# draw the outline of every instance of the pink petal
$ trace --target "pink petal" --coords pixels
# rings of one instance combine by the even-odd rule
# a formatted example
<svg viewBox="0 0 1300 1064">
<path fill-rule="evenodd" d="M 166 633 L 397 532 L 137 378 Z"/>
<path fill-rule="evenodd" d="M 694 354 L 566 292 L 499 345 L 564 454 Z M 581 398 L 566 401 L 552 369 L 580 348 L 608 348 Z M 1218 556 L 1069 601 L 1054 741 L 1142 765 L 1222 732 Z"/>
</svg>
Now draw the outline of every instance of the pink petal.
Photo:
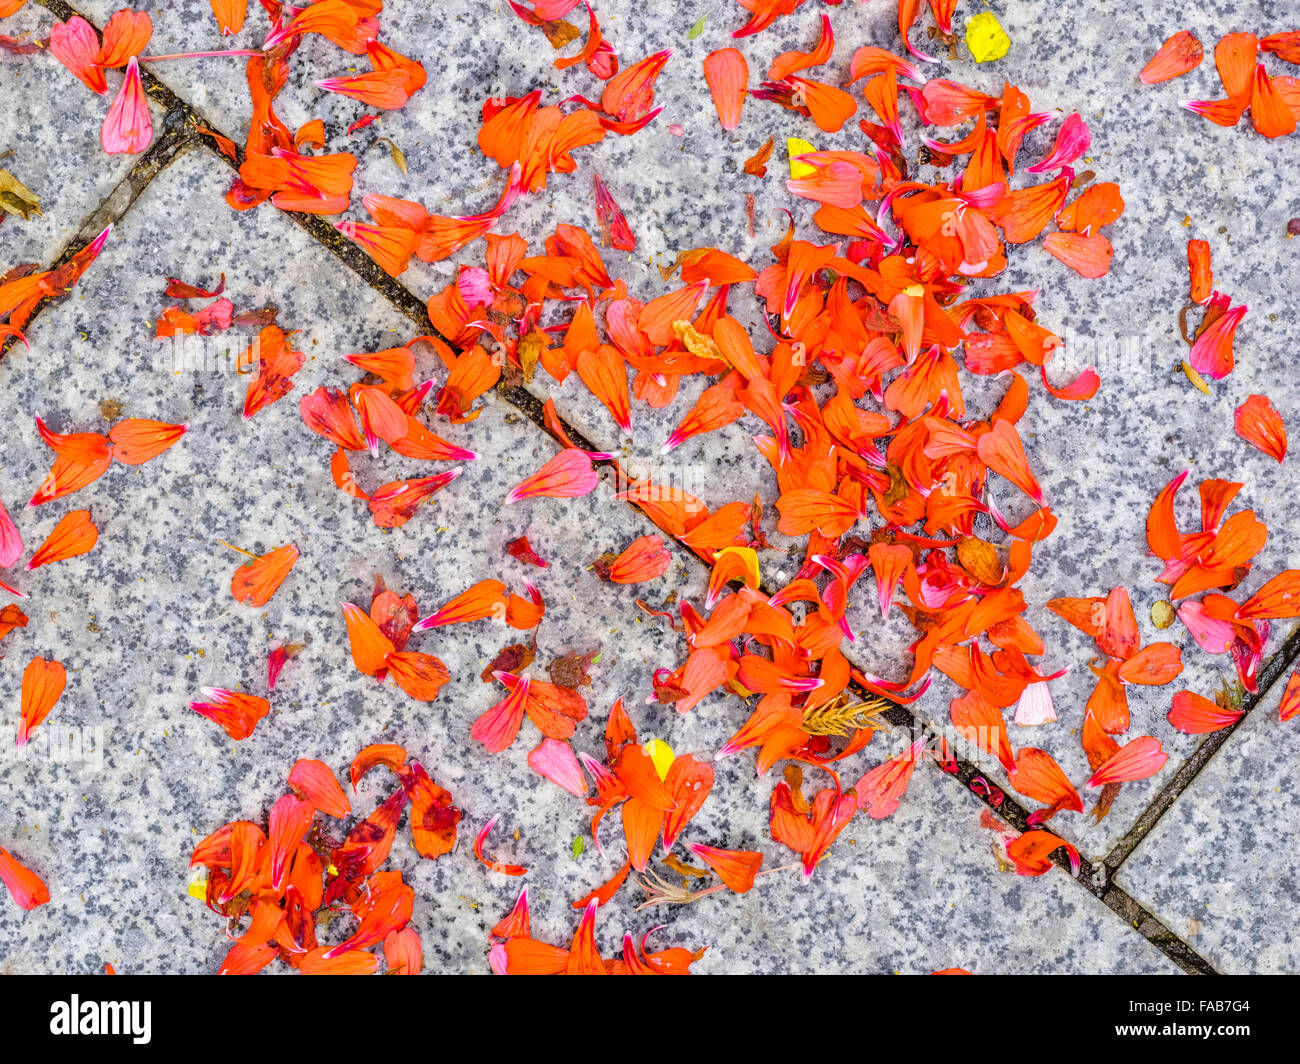
<svg viewBox="0 0 1300 1064">
<path fill-rule="evenodd" d="M 588 783 L 570 743 L 552 738 L 545 738 L 539 746 L 528 754 L 527 762 L 533 770 L 577 797 L 587 797 Z"/>
<path fill-rule="evenodd" d="M 151 118 L 143 87 L 137 58 L 132 57 L 127 66 L 126 75 L 118 94 L 111 105 L 101 130 L 101 142 L 106 154 L 138 154 L 144 151 L 152 141 L 153 133 Z"/>
<path fill-rule="evenodd" d="M 1207 616 L 1200 601 L 1186 601 L 1178 609 L 1178 616 L 1201 648 L 1211 654 L 1222 654 L 1228 651 L 1235 636 L 1234 625 L 1229 621 L 1220 620 Z"/>
<path fill-rule="evenodd" d="M 15 525 L 1 501 L 0 504 L 0 568 L 7 569 L 12 567 L 20 558 L 24 549 L 23 541 Z"/>
<path fill-rule="evenodd" d="M 1090 130 L 1086 123 L 1078 113 L 1071 113 L 1065 120 L 1048 155 L 1040 162 L 1027 168 L 1027 173 L 1039 173 L 1063 167 L 1082 156 L 1090 147 Z"/>
<path fill-rule="evenodd" d="M 592 461 L 586 452 L 576 448 L 566 448 L 546 463 L 542 468 L 515 487 L 508 495 L 506 501 L 510 503 L 533 497 L 577 497 L 585 495 L 594 490 L 599 483 L 599 477 L 592 466 Z"/>
</svg>

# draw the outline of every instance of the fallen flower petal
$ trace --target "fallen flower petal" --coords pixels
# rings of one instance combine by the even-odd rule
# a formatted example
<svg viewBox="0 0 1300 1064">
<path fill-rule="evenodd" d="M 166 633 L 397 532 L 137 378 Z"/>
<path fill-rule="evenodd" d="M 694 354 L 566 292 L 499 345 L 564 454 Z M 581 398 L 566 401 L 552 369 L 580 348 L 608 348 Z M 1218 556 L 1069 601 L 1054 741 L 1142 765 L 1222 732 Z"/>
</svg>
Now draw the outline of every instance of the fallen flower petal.
<svg viewBox="0 0 1300 1064">
<path fill-rule="evenodd" d="M 574 448 L 566 448 L 547 462 L 535 473 L 520 483 L 507 495 L 506 502 L 512 503 L 526 499 L 541 497 L 573 498 L 588 494 L 599 485 L 599 477 L 592 465 L 592 460 L 587 452 Z"/>
<path fill-rule="evenodd" d="M 1186 74 L 1200 64 L 1204 55 L 1204 48 L 1198 38 L 1189 30 L 1182 30 L 1169 37 L 1142 70 L 1139 75 L 1140 80 L 1147 85 L 1163 82 Z"/>
<path fill-rule="evenodd" d="M 258 722 L 269 713 L 270 705 L 267 700 L 256 696 L 224 689 L 203 688 L 202 693 L 211 701 L 207 702 L 190 702 L 190 709 L 220 725 L 233 740 L 240 741 L 251 736 Z"/>
<path fill-rule="evenodd" d="M 20 558 L 24 550 L 24 545 L 21 535 L 4 505 L 0 501 L 0 568 L 5 569 L 12 568 Z"/>
<path fill-rule="evenodd" d="M 332 770 L 320 760 L 301 759 L 295 763 L 288 776 L 288 785 L 317 809 L 338 820 L 352 813 L 351 803 Z"/>
<path fill-rule="evenodd" d="M 64 692 L 66 681 L 66 671 L 61 663 L 37 657 L 33 659 L 24 670 L 22 682 L 21 711 L 16 745 L 20 747 L 26 743 L 31 734 L 47 717 Z"/>
<path fill-rule="evenodd" d="M 1162 752 L 1160 741 L 1150 736 L 1143 736 L 1123 746 L 1097 770 L 1087 783 L 1087 787 L 1094 788 L 1113 783 L 1130 782 L 1145 779 L 1158 773 L 1168 760 L 1168 755 Z"/>
<path fill-rule="evenodd" d="M 731 890 L 736 893 L 747 893 L 753 886 L 755 877 L 762 865 L 763 857 L 761 853 L 754 851 L 740 851 L 720 849 L 700 844 L 692 844 L 691 851 L 717 873 L 719 879 Z"/>
<path fill-rule="evenodd" d="M 539 774 L 578 797 L 586 798 L 589 788 L 577 756 L 568 742 L 546 737 L 539 746 L 529 753 L 527 760 L 530 767 Z"/>
<path fill-rule="evenodd" d="M 33 554 L 26 567 L 29 572 L 44 565 L 88 553 L 98 543 L 98 530 L 90 517 L 89 510 L 78 510 L 65 515 L 43 543 Z"/>
<path fill-rule="evenodd" d="M 1263 453 L 1282 463 L 1287 453 L 1287 433 L 1281 416 L 1267 397 L 1253 393 L 1234 413 L 1234 427 L 1236 434 Z"/>
<path fill-rule="evenodd" d="M 489 870 L 510 876 L 518 876 L 526 874 L 527 870 L 524 866 L 504 864 L 485 857 L 483 853 L 483 845 L 488 835 L 499 818 L 499 815 L 494 815 L 484 826 L 477 836 L 473 849 L 475 855 Z"/>
<path fill-rule="evenodd" d="M 1173 696 L 1172 706 L 1168 714 L 1169 723 L 1178 730 L 1188 734 L 1204 734 L 1219 731 L 1235 723 L 1243 716 L 1243 711 L 1224 709 L 1211 700 L 1189 691 L 1180 691 Z"/>
<path fill-rule="evenodd" d="M 724 48 L 710 53 L 704 60 L 704 74 L 720 121 L 724 129 L 734 132 L 740 120 L 749 74 L 748 65 L 742 53 L 734 48 Z"/>
<path fill-rule="evenodd" d="M 101 130 L 101 145 L 107 154 L 139 154 L 149 146 L 153 137 L 152 122 L 137 59 L 133 56 L 128 63 L 124 81 L 108 112 Z"/>
<path fill-rule="evenodd" d="M 168 449 L 188 431 L 188 424 L 171 424 L 152 420 L 131 418 L 120 422 L 110 429 L 109 437 L 113 444 L 112 457 L 125 464 L 136 466 L 144 464 Z"/>
<path fill-rule="evenodd" d="M 5 849 L 0 846 L 0 878 L 4 883 L 15 903 L 25 911 L 30 911 L 50 901 L 50 895 L 48 888 L 42 879 L 22 864 Z"/>
<path fill-rule="evenodd" d="M 266 605 L 292 570 L 299 558 L 298 548 L 293 543 L 271 551 L 240 567 L 232 576 L 231 591 L 236 601 L 259 609 Z"/>
</svg>

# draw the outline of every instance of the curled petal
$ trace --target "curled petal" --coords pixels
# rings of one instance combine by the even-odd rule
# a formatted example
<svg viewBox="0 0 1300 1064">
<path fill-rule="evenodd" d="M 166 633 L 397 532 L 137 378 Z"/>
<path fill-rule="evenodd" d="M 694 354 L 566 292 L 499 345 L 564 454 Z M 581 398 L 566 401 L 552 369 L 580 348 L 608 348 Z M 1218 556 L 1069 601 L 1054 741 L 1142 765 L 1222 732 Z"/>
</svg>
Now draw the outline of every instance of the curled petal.
<svg viewBox="0 0 1300 1064">
<path fill-rule="evenodd" d="M 494 815 L 484 826 L 476 838 L 473 850 L 475 855 L 489 870 L 510 876 L 518 876 L 523 875 L 528 871 L 524 866 L 505 864 L 486 858 L 483 853 L 483 845 L 488 835 L 498 820 L 498 815 Z"/>
</svg>

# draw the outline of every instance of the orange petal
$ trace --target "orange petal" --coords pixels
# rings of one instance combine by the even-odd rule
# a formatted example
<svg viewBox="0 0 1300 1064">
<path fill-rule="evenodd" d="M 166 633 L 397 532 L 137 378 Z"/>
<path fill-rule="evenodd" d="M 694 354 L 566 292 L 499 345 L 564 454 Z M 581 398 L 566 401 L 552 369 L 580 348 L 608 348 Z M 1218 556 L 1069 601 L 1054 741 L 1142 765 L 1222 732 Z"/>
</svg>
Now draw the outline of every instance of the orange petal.
<svg viewBox="0 0 1300 1064">
<path fill-rule="evenodd" d="M 997 473 L 1017 486 L 1041 506 L 1044 502 L 1041 488 L 1029 467 L 1020 438 L 1015 428 L 1005 420 L 995 420 L 990 431 L 981 436 L 978 442 L 978 457 L 992 471 Z"/>
<path fill-rule="evenodd" d="M 1108 238 L 1099 233 L 1091 236 L 1084 236 L 1074 233 L 1050 233 L 1043 241 L 1044 249 L 1084 278 L 1096 279 L 1103 276 L 1109 271 L 1113 254 L 1113 248 Z"/>
<path fill-rule="evenodd" d="M 664 819 L 664 813 L 638 798 L 632 796 L 623 804 L 622 815 L 629 859 L 633 868 L 643 873 L 655 847 Z"/>
<path fill-rule="evenodd" d="M 1215 49 L 1215 62 L 1227 95 L 1231 98 L 1249 98 L 1256 66 L 1258 39 L 1254 33 L 1233 33 L 1222 37 Z"/>
<path fill-rule="evenodd" d="M 614 583 L 627 584 L 638 583 L 657 578 L 667 571 L 672 561 L 671 553 L 665 549 L 662 537 L 655 535 L 646 535 L 632 542 L 608 567 L 608 579 Z"/>
<path fill-rule="evenodd" d="M 1184 30 L 1170 36 L 1140 72 L 1139 77 L 1142 82 L 1149 85 L 1173 79 L 1187 73 L 1200 64 L 1204 55 L 1203 45 L 1191 31 Z"/>
<path fill-rule="evenodd" d="M 27 570 L 31 571 L 44 565 L 84 554 L 93 549 L 98 540 L 98 530 L 92 521 L 88 510 L 78 510 L 65 515 L 42 545 L 36 550 L 27 565 Z"/>
<path fill-rule="evenodd" d="M 1173 696 L 1172 707 L 1168 714 L 1168 720 L 1173 727 L 1187 734 L 1205 734 L 1221 730 L 1233 724 L 1243 716 L 1243 711 L 1225 709 L 1205 697 L 1189 691 L 1180 691 Z"/>
<path fill-rule="evenodd" d="M 1283 419 L 1267 397 L 1252 394 L 1234 413 L 1234 426 L 1237 434 L 1257 449 L 1281 463 L 1286 456 L 1288 441 Z"/>
<path fill-rule="evenodd" d="M 375 621 L 361 608 L 351 603 L 344 603 L 343 608 L 353 659 L 358 671 L 372 676 L 383 667 L 388 656 L 395 652 L 394 646 Z"/>
<path fill-rule="evenodd" d="M 485 578 L 455 597 L 428 617 L 417 623 L 412 631 L 422 631 L 448 624 L 470 622 L 487 618 L 504 620 L 506 601 L 506 585 L 498 580 Z"/>
<path fill-rule="evenodd" d="M 268 714 L 270 706 L 268 700 L 255 696 L 223 689 L 204 688 L 202 693 L 211 701 L 206 702 L 192 701 L 189 708 L 220 725 L 232 739 L 238 741 L 248 738 L 253 732 L 257 723 Z"/>
<path fill-rule="evenodd" d="M 1297 118 L 1265 69 L 1262 62 L 1256 65 L 1250 109 L 1252 123 L 1257 132 L 1270 139 L 1292 134 L 1297 129 Z"/>
<path fill-rule="evenodd" d="M 236 601 L 259 608 L 267 604 L 291 571 L 299 558 L 298 547 L 290 544 L 267 553 L 237 569 L 232 577 L 231 590 Z"/>
<path fill-rule="evenodd" d="M 747 63 L 742 53 L 734 47 L 713 51 L 704 60 L 704 74 L 722 127 L 730 131 L 735 130 L 740 120 L 746 91 L 749 72 Z"/>
<path fill-rule="evenodd" d="M 109 433 L 113 446 L 112 456 L 123 463 L 130 465 L 142 465 L 169 448 L 183 436 L 189 428 L 186 424 L 172 424 L 151 420 L 134 418 L 125 420 L 113 426 Z"/>
<path fill-rule="evenodd" d="M 1300 668 L 1291 674 L 1279 705 L 1279 714 L 1281 722 L 1286 722 L 1300 714 Z"/>
<path fill-rule="evenodd" d="M 1300 616 L 1300 569 L 1288 569 L 1268 581 L 1236 611 L 1236 620 L 1269 619 L 1282 619 Z"/>
<path fill-rule="evenodd" d="M 1124 662 L 1119 669 L 1119 678 L 1124 682 L 1145 685 L 1162 685 L 1171 681 L 1183 671 L 1180 648 L 1174 644 L 1164 643 L 1154 643 L 1144 648 Z"/>
<path fill-rule="evenodd" d="M 18 746 L 25 745 L 33 730 L 45 720 L 63 693 L 66 683 L 66 672 L 64 666 L 56 661 L 48 661 L 39 657 L 33 659 L 24 670 L 22 682 L 21 712 L 17 741 Z"/>
<path fill-rule="evenodd" d="M 122 9 L 113 14 L 103 32 L 102 45 L 96 64 L 105 68 L 113 68 L 125 65 L 129 59 L 138 55 L 152 38 L 153 28 L 150 16 L 144 12 Z"/>
<path fill-rule="evenodd" d="M 220 30 L 223 35 L 233 35 L 239 33 L 243 26 L 247 12 L 248 0 L 210 0 L 211 6 Z"/>
<path fill-rule="evenodd" d="M 1045 804 L 1050 808 L 1037 814 L 1036 823 L 1043 822 L 1062 809 L 1082 812 L 1084 808 L 1082 800 L 1056 761 L 1050 754 L 1036 748 L 1028 747 L 1017 751 L 1014 771 L 1009 774 L 1008 780 L 1014 789 L 1023 795 Z"/>
<path fill-rule="evenodd" d="M 302 759 L 295 763 L 288 777 L 289 786 L 319 810 L 336 819 L 340 819 L 351 814 L 351 804 L 333 772 L 322 761 Z"/>
<path fill-rule="evenodd" d="M 1168 760 L 1168 755 L 1162 752 L 1160 741 L 1150 736 L 1142 736 L 1126 744 L 1097 770 L 1088 782 L 1088 787 L 1098 787 L 1113 783 L 1129 782 L 1149 778 L 1161 770 Z"/>
<path fill-rule="evenodd" d="M 1193 239 L 1189 241 L 1187 250 L 1190 276 L 1190 296 L 1193 302 L 1204 305 L 1209 301 L 1213 288 L 1213 278 L 1210 246 L 1206 240 Z"/>
<path fill-rule="evenodd" d="M 0 877 L 18 906 L 26 911 L 30 911 L 50 901 L 49 889 L 39 876 L 23 865 L 6 850 L 0 846 Z"/>
<path fill-rule="evenodd" d="M 731 890 L 737 893 L 744 893 L 752 888 L 755 877 L 762 865 L 763 857 L 761 853 L 754 851 L 738 851 L 721 849 L 699 844 L 692 844 L 691 851 L 717 873 L 719 879 Z"/>
<path fill-rule="evenodd" d="M 623 432 L 630 435 L 632 430 L 628 396 L 626 363 L 613 346 L 602 344 L 594 350 L 585 350 L 578 356 L 576 368 L 580 378 L 592 393 L 607 409 Z"/>
<path fill-rule="evenodd" d="M 98 479 L 111 465 L 112 445 L 108 438 L 97 433 L 56 434 L 49 430 L 38 416 L 35 423 L 42 439 L 56 454 L 56 461 L 40 487 L 28 504 L 30 508 L 74 492 Z"/>
<path fill-rule="evenodd" d="M 390 674 L 398 685 L 412 697 L 419 701 L 426 702 L 434 700 L 439 690 L 450 678 L 447 668 L 440 660 L 432 655 L 408 651 L 389 654 L 385 663 Z"/>
</svg>

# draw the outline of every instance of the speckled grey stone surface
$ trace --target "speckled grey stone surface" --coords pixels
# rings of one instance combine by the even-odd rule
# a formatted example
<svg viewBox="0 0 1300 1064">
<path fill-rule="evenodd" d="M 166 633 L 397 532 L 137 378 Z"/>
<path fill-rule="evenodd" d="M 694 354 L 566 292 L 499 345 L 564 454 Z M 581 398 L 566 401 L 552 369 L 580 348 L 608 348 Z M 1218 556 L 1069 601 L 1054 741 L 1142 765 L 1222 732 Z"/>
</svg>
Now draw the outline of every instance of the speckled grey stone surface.
<svg viewBox="0 0 1300 1064">
<path fill-rule="evenodd" d="M 509 752 L 489 761 L 468 738 L 469 722 L 498 697 L 476 674 L 517 633 L 489 622 L 426 633 L 412 646 L 443 657 L 455 678 L 430 707 L 356 674 L 347 658 L 338 601 L 365 602 L 375 572 L 431 609 L 479 578 L 536 579 L 548 601 L 538 660 L 603 646 L 578 747 L 596 753 L 607 707 L 623 694 L 642 733 L 705 754 L 735 729 L 738 707 L 716 694 L 683 719 L 643 702 L 651 669 L 679 663 L 682 643 L 631 604 L 698 592 L 703 573 L 688 558 L 642 589 L 603 586 L 573 565 L 652 530 L 601 491 L 585 500 L 541 500 L 498 512 L 506 490 L 552 455 L 555 445 L 493 397 L 476 423 L 434 429 L 483 455 L 406 527 L 384 534 L 329 482 L 329 447 L 300 425 L 296 396 L 356 377 L 337 355 L 405 342 L 412 325 L 271 209 L 233 215 L 221 201 L 231 170 L 207 155 L 176 162 L 136 205 L 73 297 L 32 326 L 33 352 L 15 351 L 0 368 L 4 417 L 18 426 L 0 472 L 0 495 L 15 513 L 49 464 L 29 416 L 38 411 L 59 431 L 102 429 L 100 399 L 127 400 L 124 415 L 190 421 L 192 433 L 143 469 L 116 468 L 89 489 L 19 518 L 31 547 L 65 510 L 89 505 L 104 534 L 96 553 L 23 578 L 41 612 L 3 648 L 11 660 L 59 652 L 70 667 L 69 691 L 51 722 L 106 728 L 103 770 L 6 759 L 0 777 L 16 793 L 0 835 L 50 879 L 56 901 L 28 916 L 0 908 L 0 955 L 16 970 L 214 970 L 225 948 L 218 920 L 185 894 L 185 859 L 195 839 L 227 820 L 264 813 L 296 756 L 322 757 L 339 770 L 366 741 L 403 741 L 465 809 L 461 851 L 431 864 L 396 850 L 417 891 L 416 921 L 432 968 L 482 971 L 486 930 L 508 909 L 516 884 L 483 871 L 467 852 L 468 837 L 494 811 L 504 816 L 488 848 L 527 865 L 539 937 L 566 941 L 575 917 L 566 904 L 605 878 L 617 861 L 567 852 L 586 820 L 586 807 L 527 770 L 530 724 Z M 1077 735 L 1090 685 L 1091 642 L 1042 607 L 1048 598 L 1130 587 L 1144 638 L 1183 641 L 1189 670 L 1170 687 L 1131 690 L 1132 733 L 1159 736 L 1172 760 L 1157 778 L 1128 785 L 1100 826 L 1063 814 L 1051 826 L 1097 857 L 1122 836 L 1197 740 L 1174 733 L 1163 718 L 1176 688 L 1211 693 L 1228 661 L 1206 657 L 1178 627 L 1157 635 L 1148 618 L 1159 564 L 1147 557 L 1142 525 L 1152 497 L 1175 472 L 1220 476 L 1246 481 L 1237 505 L 1254 507 L 1275 532 L 1244 589 L 1299 561 L 1293 476 L 1234 437 L 1231 410 L 1253 391 L 1267 392 L 1290 421 L 1296 410 L 1285 331 L 1296 310 L 1283 178 L 1291 144 L 1208 124 L 1176 103 L 1219 94 L 1211 60 L 1181 81 L 1146 89 L 1134 74 L 1169 32 L 1190 26 L 1208 45 L 1229 29 L 1286 30 L 1284 4 L 1217 4 L 1201 14 L 1170 2 L 1054 10 L 1009 1 L 993 5 L 1014 42 L 1007 58 L 980 68 L 964 57 L 934 71 L 995 93 L 1005 78 L 1025 88 L 1037 110 L 1081 110 L 1093 128 L 1086 166 L 1123 187 L 1128 211 L 1108 232 L 1117 254 L 1106 280 L 1083 281 L 1036 246 L 1020 247 L 987 292 L 1040 287 L 1039 319 L 1068 340 L 1059 375 L 1095 363 L 1104 388 L 1086 405 L 1052 401 L 1035 382 L 1021 433 L 1060 525 L 1021 584 L 1048 647 L 1043 666 L 1073 671 L 1053 684 L 1059 721 L 1011 737 L 1050 751 L 1078 784 L 1088 773 Z M 1059 871 L 1031 880 L 999 873 L 975 802 L 925 764 L 898 815 L 853 826 L 809 885 L 783 874 L 746 897 L 714 897 L 669 916 L 665 940 L 714 947 L 699 971 L 923 971 L 955 965 L 983 971 L 1168 971 L 1167 961 Z M 677 53 L 657 84 L 664 113 L 642 133 L 577 150 L 578 173 L 552 175 L 545 193 L 516 205 L 497 228 L 539 244 L 558 221 L 596 229 L 590 174 L 604 175 L 639 238 L 635 254 L 606 252 L 607 265 L 642 300 L 670 290 L 657 271 L 681 249 L 714 244 L 762 268 L 792 209 L 802 237 L 817 240 L 809 205 L 785 193 L 784 137 L 803 136 L 824 148 L 861 146 L 857 131 L 824 136 L 805 119 L 752 99 L 735 134 L 721 130 L 703 87 L 699 63 L 744 20 L 735 3 L 697 0 L 661 12 L 603 3 L 601 21 L 626 64 L 664 47 Z M 493 203 L 503 176 L 475 147 L 483 98 L 543 87 L 546 104 L 600 87 L 585 71 L 555 72 L 550 47 L 501 5 L 446 3 L 433 11 L 389 0 L 382 39 L 427 65 L 431 84 L 405 107 L 350 138 L 343 131 L 369 108 L 313 88 L 313 78 L 352 71 L 358 61 L 317 38 L 304 41 L 277 109 L 291 127 L 322 116 L 332 150 L 359 154 L 353 218 L 366 191 L 417 199 L 437 213 L 469 214 Z M 208 283 L 225 269 L 238 310 L 276 303 L 310 358 L 291 397 L 241 424 L 243 381 L 226 372 L 174 375 L 150 337 L 166 274 Z M 666 411 L 633 404 L 634 435 L 627 441 L 575 376 L 560 388 L 540 375 L 529 385 L 599 445 L 662 472 L 711 504 L 776 494 L 773 474 L 749 438 L 764 428 L 751 418 L 685 444 L 661 463 L 657 449 L 703 385 L 690 381 Z M 1253 308 L 1238 333 L 1238 370 L 1204 397 L 1181 375 L 1177 311 L 1186 298 L 1185 239 L 1194 234 L 1212 241 L 1217 286 Z M 740 45 L 756 82 L 777 52 L 812 47 L 823 10 L 831 14 L 838 42 L 828 81 L 861 43 L 899 49 L 892 5 L 809 5 Z M 689 840 L 758 847 L 781 863 L 764 824 L 770 781 L 753 781 L 751 758 L 720 762 L 718 790 L 689 832 Z M 305 636 L 310 647 L 286 672 L 269 718 L 241 745 L 184 708 L 205 684 L 260 691 L 268 647 Z M 248 109 L 242 59 L 156 63 L 154 73 L 216 127 L 242 143 Z M 240 37 L 219 39 L 207 0 L 143 0 L 156 28 L 148 53 L 257 45 L 265 23 L 255 4 Z M 259 551 L 295 540 L 305 557 L 265 612 L 234 605 L 227 586 L 236 562 L 217 537 Z M 862 638 L 845 652 L 889 677 L 906 671 L 910 625 L 871 623 L 872 593 L 849 611 Z M 98 121 L 72 124 L 95 189 L 113 187 L 126 164 L 98 153 Z M 415 264 L 400 280 L 423 299 L 453 279 L 455 261 L 481 262 L 480 242 L 443 264 Z M 544 556 L 570 560 L 540 572 L 501 556 L 501 544 L 524 531 Z M 34 243 L 14 258 L 52 257 L 60 242 L 10 220 L 0 230 L 6 260 L 14 233 Z M 647 927 L 666 912 L 629 914 L 632 890 L 601 918 L 606 933 Z M 743 175 L 741 164 L 771 134 L 779 144 L 765 181 Z M 969 406 L 986 415 L 1003 385 L 963 374 Z M 28 59 L 95 102 L 50 56 L 0 57 L 0 78 Z M 942 724 L 953 688 L 941 677 L 915 710 Z M 363 483 L 409 474 L 410 464 L 361 460 Z M 73 229 L 96 200 L 83 183 L 57 224 Z M 1225 966 L 1252 967 L 1246 937 L 1224 946 Z M 756 304 L 738 293 L 733 312 L 761 332 Z M 771 554 L 763 569 L 778 584 L 797 564 Z M 375 136 L 392 137 L 410 165 L 404 176 Z M 885 735 L 852 764 L 874 765 L 892 746 Z M 1046 150 L 1052 125 L 1027 139 L 1023 160 Z M 1014 518 L 1025 500 L 1004 484 L 998 503 Z M 81 9 L 101 26 L 116 4 L 94 1 Z M 757 233 L 747 234 L 744 198 L 755 194 Z M 846 929 L 838 916 L 847 902 L 861 908 Z M 24 11 L 48 33 L 49 14 Z"/>
<path fill-rule="evenodd" d="M 0 273 L 21 262 L 37 262 L 47 267 L 77 233 L 84 218 L 122 181 L 136 160 L 133 156 L 106 156 L 100 144 L 100 126 L 121 81 L 121 72 L 108 72 L 109 94 L 97 97 L 45 52 L 21 55 L 0 50 L 0 100 L 4 100 L 4 113 L 0 120 L 0 153 L 12 151 L 0 164 L 39 197 L 42 214 L 27 219 L 7 214 L 0 226 Z M 28 4 L 15 15 L 0 21 L 0 34 L 44 42 L 56 18 L 35 4 Z M 69 109 L 65 121 L 50 121 L 65 104 Z M 151 111 L 156 128 L 160 125 L 161 111 L 155 107 Z"/>
<path fill-rule="evenodd" d="M 1277 709 L 1285 684 L 1285 676 L 1209 764 L 1118 872 L 1116 880 L 1222 971 L 1233 973 L 1295 974 L 1300 968 L 1300 948 L 1295 935 L 1295 913 L 1300 894 L 1292 834 L 1300 807 L 1295 768 L 1300 746 L 1295 719 L 1280 723 Z"/>
</svg>

